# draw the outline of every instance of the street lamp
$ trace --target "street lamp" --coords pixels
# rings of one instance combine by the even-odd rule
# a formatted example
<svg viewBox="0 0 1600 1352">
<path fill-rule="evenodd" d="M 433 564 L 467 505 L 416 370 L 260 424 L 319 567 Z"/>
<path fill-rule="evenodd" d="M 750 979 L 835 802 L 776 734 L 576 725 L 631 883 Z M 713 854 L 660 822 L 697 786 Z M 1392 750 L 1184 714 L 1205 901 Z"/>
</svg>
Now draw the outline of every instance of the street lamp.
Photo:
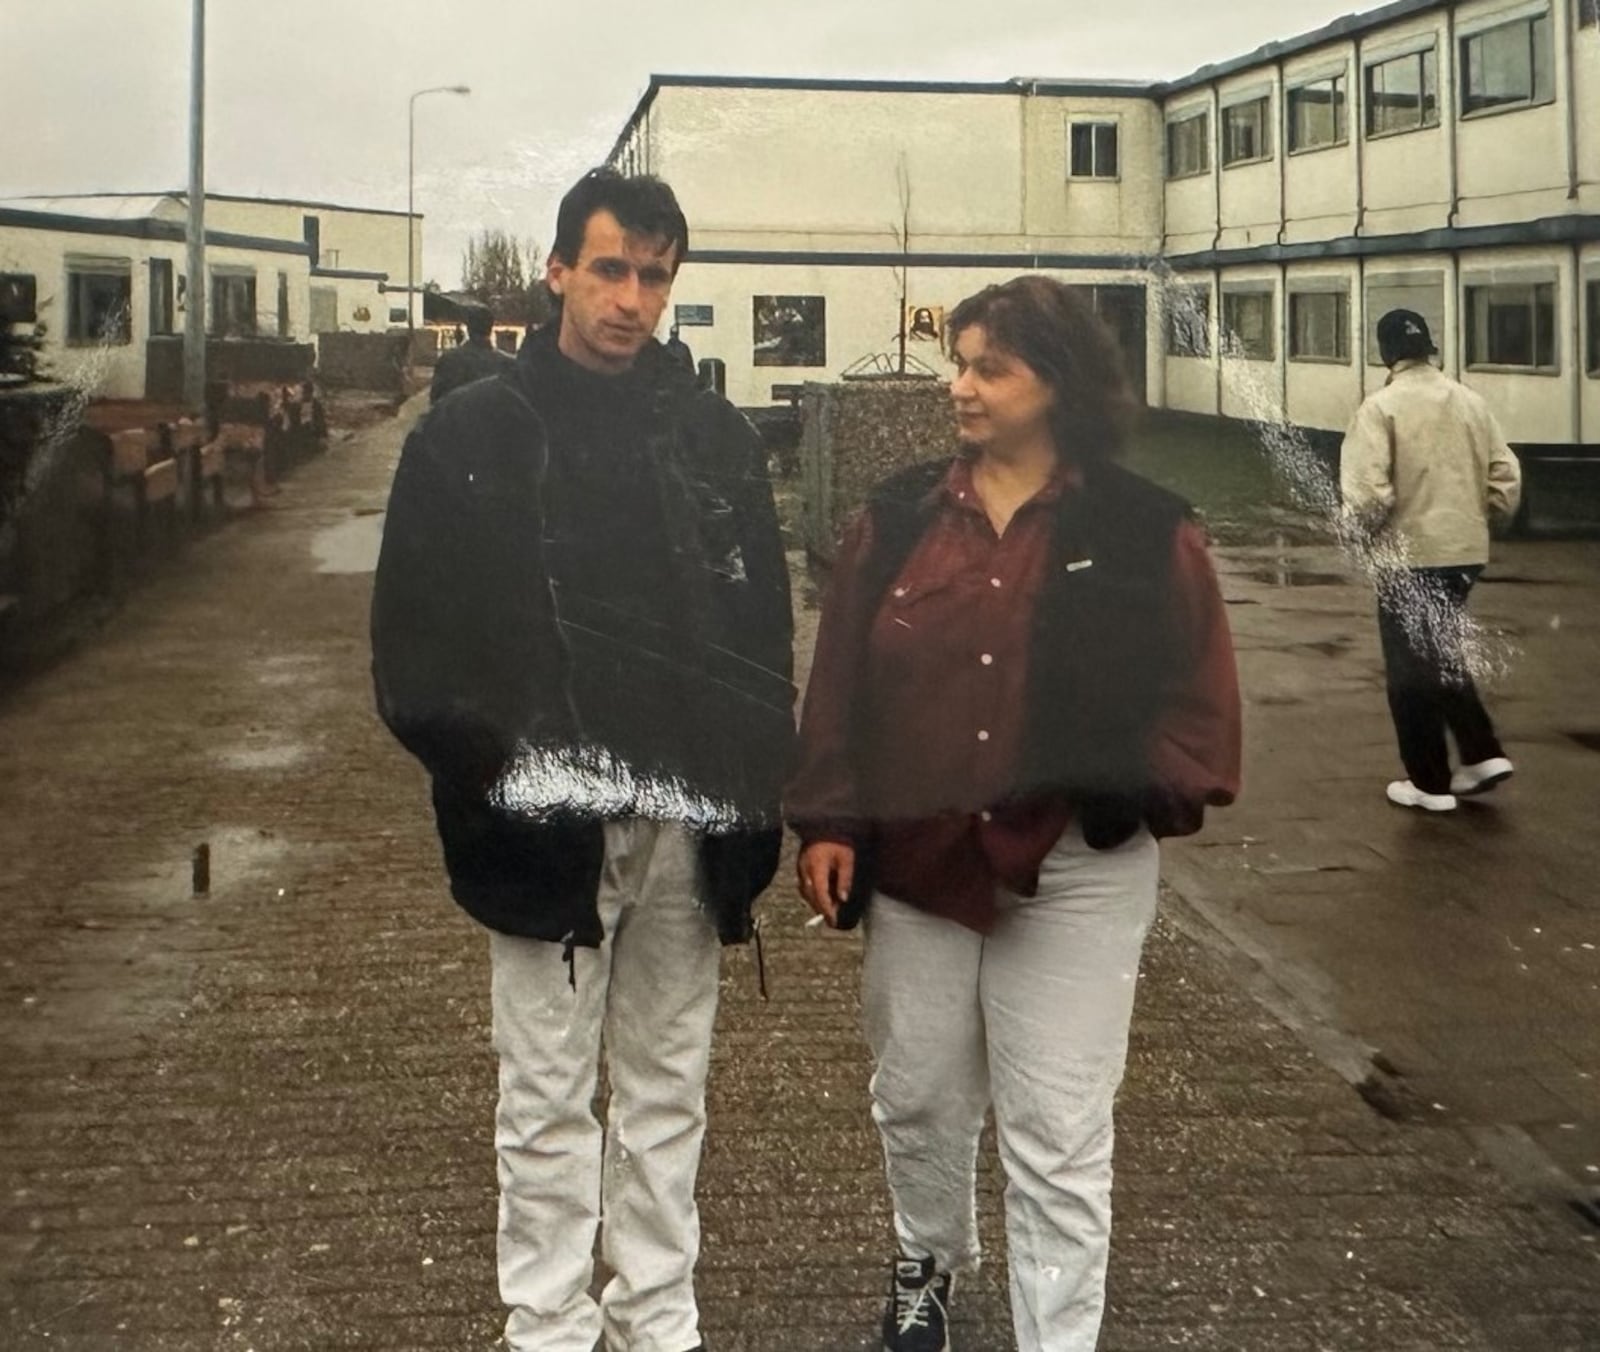
<svg viewBox="0 0 1600 1352">
<path fill-rule="evenodd" d="M 414 331 L 414 150 L 415 106 L 417 99 L 429 94 L 444 93 L 459 95 L 470 95 L 470 88 L 464 85 L 428 87 L 412 93 L 409 98 L 408 127 L 407 294 L 407 321 L 408 333 Z"/>
</svg>

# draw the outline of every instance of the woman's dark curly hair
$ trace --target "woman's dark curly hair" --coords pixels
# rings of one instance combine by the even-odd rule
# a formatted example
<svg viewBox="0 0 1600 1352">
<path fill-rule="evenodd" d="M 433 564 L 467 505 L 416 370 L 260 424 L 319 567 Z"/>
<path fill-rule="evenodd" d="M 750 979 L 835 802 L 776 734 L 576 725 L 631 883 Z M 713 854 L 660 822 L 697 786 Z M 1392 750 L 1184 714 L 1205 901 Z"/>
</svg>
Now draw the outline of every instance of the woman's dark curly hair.
<svg viewBox="0 0 1600 1352">
<path fill-rule="evenodd" d="M 1138 408 L 1119 346 L 1109 329 L 1076 289 L 1041 275 L 1025 275 L 1004 283 L 991 285 L 960 302 L 947 320 L 946 337 L 951 354 L 962 331 L 981 326 L 989 342 L 1022 361 L 1055 392 L 1050 418 L 1056 449 L 1063 457 L 1083 461 L 1112 458 L 1119 454 Z"/>
</svg>

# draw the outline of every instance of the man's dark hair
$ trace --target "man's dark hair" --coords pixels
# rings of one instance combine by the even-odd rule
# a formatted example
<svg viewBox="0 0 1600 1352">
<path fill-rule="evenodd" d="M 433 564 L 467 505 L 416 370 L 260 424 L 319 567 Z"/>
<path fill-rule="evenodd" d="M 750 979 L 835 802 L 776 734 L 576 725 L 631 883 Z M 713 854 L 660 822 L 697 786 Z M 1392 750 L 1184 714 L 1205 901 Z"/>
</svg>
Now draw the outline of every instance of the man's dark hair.
<svg viewBox="0 0 1600 1352">
<path fill-rule="evenodd" d="M 494 320 L 491 311 L 485 308 L 472 308 L 467 311 L 465 317 L 465 325 L 468 335 L 475 339 L 487 338 L 492 332 Z"/>
<path fill-rule="evenodd" d="M 591 169 L 566 194 L 559 205 L 555 237 L 549 251 L 569 267 L 577 264 L 588 221 L 598 210 L 610 210 L 624 229 L 665 239 L 669 245 L 675 244 L 674 273 L 688 249 L 688 225 L 671 187 L 655 175 L 627 176 L 608 166 Z"/>
<path fill-rule="evenodd" d="M 960 334 L 970 327 L 983 327 L 988 342 L 1023 361 L 1056 395 L 1049 419 L 1058 454 L 1081 461 L 1113 458 L 1121 449 L 1138 406 L 1132 391 L 1120 347 L 1108 327 L 1074 289 L 1044 276 L 1028 275 L 987 287 L 959 303 L 946 321 L 946 341 L 952 354 Z"/>
</svg>

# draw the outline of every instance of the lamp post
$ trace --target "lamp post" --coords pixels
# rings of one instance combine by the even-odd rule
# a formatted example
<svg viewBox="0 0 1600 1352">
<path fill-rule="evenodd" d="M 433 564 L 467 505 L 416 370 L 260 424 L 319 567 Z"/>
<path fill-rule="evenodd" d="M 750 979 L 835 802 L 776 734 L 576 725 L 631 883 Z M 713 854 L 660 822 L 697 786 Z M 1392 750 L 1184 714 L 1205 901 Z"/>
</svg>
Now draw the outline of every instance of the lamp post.
<svg viewBox="0 0 1600 1352">
<path fill-rule="evenodd" d="M 407 323 L 408 333 L 414 331 L 414 239 L 415 225 L 414 202 L 414 174 L 415 106 L 417 99 L 429 94 L 444 93 L 459 95 L 470 95 L 470 88 L 464 85 L 428 87 L 410 94 L 408 112 L 408 142 L 407 281 Z"/>
<path fill-rule="evenodd" d="M 188 211 L 186 229 L 186 310 L 184 330 L 184 400 L 191 410 L 205 409 L 206 364 L 206 278 L 204 156 L 205 20 L 205 0 L 192 0 Z"/>
</svg>

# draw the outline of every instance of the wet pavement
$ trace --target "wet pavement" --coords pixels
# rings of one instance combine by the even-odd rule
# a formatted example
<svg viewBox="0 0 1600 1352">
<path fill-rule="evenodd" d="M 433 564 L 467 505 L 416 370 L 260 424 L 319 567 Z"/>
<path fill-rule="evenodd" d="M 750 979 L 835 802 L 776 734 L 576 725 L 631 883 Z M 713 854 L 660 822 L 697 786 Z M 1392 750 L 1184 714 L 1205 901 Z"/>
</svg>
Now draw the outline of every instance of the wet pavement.
<svg viewBox="0 0 1600 1352">
<path fill-rule="evenodd" d="M 371 716 L 364 628 L 370 566 L 402 424 L 368 430 L 295 474 L 271 510 L 236 522 L 163 564 L 106 627 L 50 670 L 0 697 L 0 1347 L 23 1349 L 488 1349 L 498 1329 L 493 1270 L 493 1061 L 488 1047 L 486 942 L 447 900 L 420 773 Z M 1165 856 L 1170 892 L 1147 953 L 1121 1110 L 1107 1352 L 1176 1347 L 1253 1350 L 1584 1349 L 1600 1342 L 1600 1230 L 1571 1207 L 1598 1166 L 1595 1031 L 1600 1026 L 1592 816 L 1600 758 L 1591 747 L 1600 547 L 1536 542 L 1503 550 L 1505 581 L 1480 586 L 1477 612 L 1514 631 L 1522 653 L 1492 699 L 1519 775 L 1489 802 L 1444 819 L 1407 814 L 1382 800 L 1392 760 L 1369 597 L 1329 549 L 1226 549 L 1221 557 L 1248 698 L 1247 798 Z M 838 1352 L 872 1348 L 890 1235 L 857 1016 L 858 940 L 804 931 L 801 906 L 781 887 L 763 905 L 770 1001 L 761 1001 L 749 952 L 726 952 L 703 1178 L 703 1327 L 715 1352 Z M 989 1263 L 956 1297 L 955 1347 L 973 1352 L 1010 1348 L 992 1149 L 980 1185 Z M 210 891 L 193 895 L 193 851 L 210 845 Z"/>
</svg>

